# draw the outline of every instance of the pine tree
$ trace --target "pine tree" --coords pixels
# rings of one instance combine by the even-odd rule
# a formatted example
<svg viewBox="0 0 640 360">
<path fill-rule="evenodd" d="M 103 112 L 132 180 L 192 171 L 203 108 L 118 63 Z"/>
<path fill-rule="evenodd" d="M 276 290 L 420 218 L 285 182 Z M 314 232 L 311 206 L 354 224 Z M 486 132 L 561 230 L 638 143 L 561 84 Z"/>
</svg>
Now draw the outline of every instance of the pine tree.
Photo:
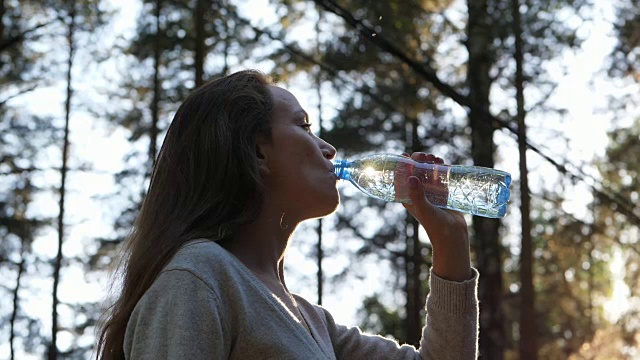
<svg viewBox="0 0 640 360">
<path fill-rule="evenodd" d="M 596 195 L 595 200 L 596 206 L 595 219 L 597 226 L 603 230 L 597 240 L 620 250 L 625 266 L 624 280 L 628 287 L 630 292 L 628 299 L 630 307 L 619 320 L 617 326 L 621 329 L 624 342 L 629 348 L 637 348 L 640 344 L 639 337 L 640 332 L 635 324 L 635 320 L 640 312 L 638 305 L 640 301 L 640 292 L 638 288 L 640 276 L 640 252 L 638 248 L 638 239 L 640 239 L 640 228 L 618 212 L 616 207 Z M 640 173 L 640 119 L 636 118 L 631 125 L 617 128 L 609 133 L 610 143 L 607 149 L 605 157 L 599 162 L 599 170 L 602 175 L 603 183 L 608 185 L 618 195 L 621 200 L 629 200 L 636 204 L 633 212 L 640 215 L 640 209 L 637 205 L 640 192 L 640 184 L 638 180 Z"/>
<path fill-rule="evenodd" d="M 109 263 L 119 245 L 130 230 L 149 181 L 149 176 L 165 131 L 173 113 L 188 93 L 211 77 L 225 75 L 230 69 L 229 63 L 237 63 L 248 57 L 256 42 L 251 35 L 239 31 L 225 14 L 228 8 L 235 9 L 234 5 L 224 1 L 199 0 L 195 2 L 186 0 L 143 0 L 143 9 L 137 20 L 137 29 L 133 38 L 124 40 L 120 46 L 120 52 L 110 55 L 126 59 L 118 77 L 112 81 L 120 85 L 107 90 L 114 102 L 121 105 L 105 110 L 107 121 L 128 130 L 132 150 L 125 159 L 125 168 L 116 175 L 116 181 L 121 188 L 113 198 L 125 199 L 127 205 L 115 221 L 115 235 L 99 239 L 100 248 L 90 261 L 96 265 Z"/>
<path fill-rule="evenodd" d="M 47 10 L 54 11 L 64 30 L 64 40 L 66 52 L 64 71 L 65 95 L 63 115 L 64 119 L 60 146 L 61 150 L 60 181 L 58 188 L 59 199 L 58 206 L 59 210 L 57 220 L 57 254 L 53 260 L 52 291 L 52 305 L 51 340 L 49 341 L 47 355 L 48 359 L 57 359 L 62 355 L 67 357 L 71 354 L 62 354 L 58 347 L 58 333 L 61 327 L 61 320 L 59 314 L 59 308 L 62 304 L 60 300 L 59 288 L 61 283 L 64 264 L 66 260 L 63 253 L 63 245 L 67 236 L 67 226 L 65 215 L 67 207 L 66 199 L 69 171 L 71 119 L 74 108 L 74 80 L 73 75 L 75 57 L 78 47 L 77 38 L 79 34 L 90 34 L 103 24 L 103 14 L 98 1 L 82 0 L 66 0 L 62 1 L 50 0 L 43 3 Z"/>
<path fill-rule="evenodd" d="M 28 314 L 23 303 L 33 292 L 32 278 L 34 267 L 40 264 L 31 251 L 31 246 L 38 232 L 50 223 L 50 219 L 33 214 L 33 198 L 45 190 L 34 182 L 34 177 L 43 170 L 38 159 L 42 152 L 55 138 L 49 119 L 34 115 L 15 103 L 42 84 L 40 71 L 37 66 L 38 58 L 43 55 L 33 44 L 52 22 L 46 21 L 35 23 L 29 20 L 42 14 L 40 8 L 31 6 L 28 2 L 20 3 L 3 0 L 0 4 L 0 184 L 0 195 L 0 276 L 2 280 L 0 287 L 0 320 L 5 326 L 0 327 L 0 337 L 7 339 L 8 347 L 7 359 L 16 359 L 30 347 L 39 348 L 45 341 L 41 321 Z"/>
<path fill-rule="evenodd" d="M 516 65 L 514 84 L 516 89 L 516 98 L 518 130 L 518 141 L 520 172 L 521 225 L 522 230 L 520 270 L 521 290 L 520 328 L 520 360 L 537 359 L 538 350 L 537 345 L 537 332 L 535 308 L 535 292 L 533 286 L 532 263 L 532 246 L 530 208 L 530 194 L 528 182 L 529 177 L 526 152 L 526 144 L 527 140 L 525 119 L 526 115 L 524 93 L 524 73 L 523 66 L 524 60 L 520 6 L 520 0 L 512 0 L 513 24 L 515 43 L 514 58 Z"/>
<path fill-rule="evenodd" d="M 325 41 L 320 52 L 310 49 L 305 52 L 309 57 L 297 56 L 291 57 L 291 50 L 285 47 L 274 55 L 276 62 L 287 66 L 275 69 L 284 77 L 295 71 L 306 72 L 310 65 L 318 66 L 328 79 L 335 84 L 336 94 L 341 99 L 342 105 L 330 126 L 324 133 L 324 138 L 337 147 L 341 157 L 354 157 L 367 152 L 402 152 L 423 151 L 436 144 L 443 145 L 463 130 L 439 119 L 445 113 L 437 103 L 437 97 L 416 96 L 416 94 L 432 94 L 434 88 L 417 82 L 417 76 L 412 70 L 379 49 L 370 39 L 378 35 L 348 28 Z M 396 284 L 405 293 L 403 333 L 387 330 L 401 341 L 418 345 L 421 335 L 423 308 L 426 292 L 424 281 L 427 269 L 426 253 L 428 246 L 423 245 L 417 223 L 394 204 L 384 204 L 357 195 L 353 198 L 343 197 L 343 212 L 338 217 L 337 230 L 361 240 L 361 247 L 357 254 L 361 257 L 378 256 L 386 260 L 403 281 Z M 351 1 L 341 5 L 383 31 L 379 34 L 385 36 L 425 64 L 431 65 L 430 58 L 438 44 L 421 43 L 436 26 L 437 11 L 447 6 L 448 2 L 390 2 L 376 3 Z M 372 216 L 382 219 L 372 234 L 364 235 L 359 228 Z M 372 310 L 381 309 L 385 306 L 371 306 Z M 297 16 L 289 15 L 286 24 Z M 354 272 L 357 261 L 348 270 Z M 295 12 L 295 6 L 287 8 L 290 12 Z M 390 251 L 399 246 L 403 251 Z M 318 1 L 323 8 L 326 2 Z"/>
<path fill-rule="evenodd" d="M 72 0 L 68 9 L 68 24 L 67 41 L 68 51 L 66 85 L 65 112 L 64 132 L 62 147 L 62 164 L 60 170 L 61 179 L 59 190 L 60 197 L 59 202 L 58 229 L 58 249 L 54 264 L 52 306 L 52 319 L 51 342 L 48 351 L 48 360 L 54 360 L 58 358 L 59 351 L 57 345 L 57 338 L 59 325 L 58 314 L 59 297 L 58 293 L 63 256 L 62 252 L 65 233 L 65 205 L 66 181 L 68 172 L 69 140 L 71 109 L 71 104 L 73 91 L 72 86 L 72 75 L 74 56 L 76 46 L 74 41 L 76 21 L 76 2 Z"/>
<path fill-rule="evenodd" d="M 409 11 L 414 17 L 424 13 L 412 3 L 390 4 L 391 9 L 384 9 L 367 4 L 365 9 L 356 2 L 317 1 L 359 31 L 336 33 L 339 40 L 328 46 L 325 65 L 335 66 L 373 90 L 365 95 L 341 95 L 347 99 L 334 124 L 335 131 L 328 131 L 327 138 L 335 144 L 350 149 L 374 149 L 378 121 L 359 122 L 372 114 L 386 116 L 389 106 L 382 106 L 384 111 L 376 113 L 367 108 L 374 99 L 395 93 L 374 80 L 381 78 L 392 84 L 400 83 L 407 89 L 405 94 L 390 96 L 401 109 L 406 98 L 415 96 L 422 83 L 412 87 L 401 83 L 404 79 L 419 79 L 431 86 L 429 94 L 436 104 L 439 91 L 470 110 L 471 145 L 473 156 L 462 153 L 462 158 L 473 158 L 476 165 L 493 166 L 494 146 L 491 140 L 496 126 L 505 126 L 488 112 L 504 106 L 491 103 L 490 91 L 510 94 L 513 86 L 510 74 L 513 68 L 513 15 L 511 1 L 469 2 L 469 26 L 478 37 L 468 38 L 464 41 L 471 53 L 467 66 L 469 96 L 464 96 L 465 85 L 460 76 L 462 67 L 456 71 L 446 71 L 454 67 L 444 62 L 436 63 L 431 60 L 437 52 L 412 52 L 413 47 L 394 37 L 395 32 L 389 33 L 391 28 L 402 34 L 410 34 L 412 25 L 421 22 L 415 19 L 404 21 L 397 11 Z M 524 80 L 539 91 L 540 101 L 531 103 L 528 110 L 534 115 L 551 114 L 556 117 L 563 112 L 548 105 L 544 102 L 553 92 L 553 84 L 543 65 L 552 60 L 566 48 L 572 48 L 580 44 L 573 28 L 550 18 L 538 17 L 542 13 L 554 13 L 560 9 L 580 17 L 585 3 L 580 1 L 557 1 L 553 2 L 526 2 L 523 6 L 523 52 L 530 55 L 524 65 L 527 71 Z M 504 327 L 518 322 L 514 319 L 503 319 L 501 300 L 504 295 L 501 276 L 502 262 L 502 246 L 499 240 L 499 223 L 494 220 L 474 218 L 474 240 L 477 266 L 481 273 L 480 295 L 484 313 L 481 322 L 481 353 L 501 358 L 508 343 Z M 430 45 L 435 49 L 443 38 L 461 39 L 461 29 L 446 21 L 446 12 L 433 14 L 433 23 L 450 25 L 443 29 L 433 26 L 434 31 L 423 33 L 425 39 L 433 40 L 433 44 L 420 44 L 428 49 Z M 455 138 L 456 130 L 443 137 L 447 143 L 469 144 L 463 137 Z M 388 146 L 396 141 L 394 128 L 388 128 L 382 137 Z M 406 69 L 414 69 L 417 74 L 401 73 L 396 79 L 397 68 L 392 67 L 395 59 Z M 409 145 L 414 133 L 409 123 L 402 138 Z M 376 21 L 375 11 L 392 19 L 391 24 Z M 433 69 L 447 73 L 450 86 L 439 79 Z M 383 233 L 368 239 L 368 244 L 384 243 Z M 351 222 L 350 230 L 356 228 L 357 221 L 346 216 L 341 218 L 343 224 Z M 380 58 L 375 56 L 371 46 L 383 47 Z M 454 122 L 453 128 L 460 132 L 464 126 Z M 497 110 L 515 115 L 515 109 Z M 434 126 L 429 134 L 437 133 L 438 126 Z M 374 70 L 378 68 L 386 68 L 379 75 Z M 350 103 L 355 98 L 355 105 Z"/>
<path fill-rule="evenodd" d="M 527 118 L 550 117 L 561 119 L 562 110 L 548 105 L 546 101 L 553 93 L 554 81 L 545 70 L 545 64 L 554 61 L 564 50 L 577 47 L 581 40 L 576 36 L 575 28 L 540 15 L 562 9 L 576 18 L 582 17 L 588 3 L 580 1 L 562 1 L 546 2 L 524 1 L 518 3 L 496 0 L 489 0 L 485 2 L 468 2 L 469 16 L 467 32 L 473 31 L 478 38 L 467 37 L 466 43 L 470 56 L 467 71 L 469 75 L 469 99 L 478 109 L 471 108 L 469 114 L 472 137 L 472 149 L 475 165 L 493 167 L 495 148 L 488 139 L 492 139 L 497 125 L 504 126 L 482 116 L 492 112 L 505 112 L 516 118 L 524 116 L 526 110 Z M 473 217 L 475 251 L 478 270 L 483 275 L 480 280 L 479 295 L 481 306 L 481 326 L 480 353 L 489 358 L 503 359 L 505 349 L 511 347 L 506 326 L 510 328 L 515 324 L 527 334 L 532 334 L 522 344 L 535 354 L 535 345 L 525 343 L 535 338 L 538 328 L 531 323 L 522 323 L 510 316 L 516 313 L 506 307 L 512 303 L 502 304 L 505 286 L 502 277 L 503 262 L 509 259 L 499 240 L 499 224 L 493 220 Z M 525 108 L 517 100 L 515 108 L 500 104 L 494 104 L 492 99 L 496 93 L 508 97 L 517 96 L 518 85 L 537 90 L 539 101 L 532 102 Z M 520 298 L 525 298 L 526 307 L 517 306 L 530 318 L 532 309 L 538 309 L 538 316 L 543 313 L 527 294 L 523 293 Z M 528 56 L 520 63 L 522 73 L 519 80 L 515 82 L 506 74 L 517 73 L 518 64 L 514 59 L 515 51 Z M 518 282 L 529 286 L 519 291 L 530 291 L 535 279 L 521 278 Z M 514 48 L 518 41 L 514 36 L 514 27 L 520 28 L 521 46 Z M 536 249 L 533 243 L 528 249 L 526 241 L 521 250 L 531 255 Z M 527 215 L 523 214 L 522 233 L 527 232 Z M 535 137 L 521 135 L 520 142 L 528 142 Z M 526 271 L 527 261 L 522 276 L 533 276 L 533 272 Z M 514 5 L 519 5 L 516 13 Z M 546 134 L 535 134 L 539 137 Z M 471 52 L 476 52 L 473 58 Z"/>
</svg>

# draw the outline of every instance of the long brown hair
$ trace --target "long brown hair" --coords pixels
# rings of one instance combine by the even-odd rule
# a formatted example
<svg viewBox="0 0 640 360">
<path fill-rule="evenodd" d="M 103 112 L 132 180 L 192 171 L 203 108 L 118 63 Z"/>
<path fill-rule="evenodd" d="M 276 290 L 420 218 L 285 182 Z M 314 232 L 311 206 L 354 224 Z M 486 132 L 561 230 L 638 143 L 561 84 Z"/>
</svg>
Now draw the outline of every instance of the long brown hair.
<svg viewBox="0 0 640 360">
<path fill-rule="evenodd" d="M 179 108 L 168 130 L 153 171 L 148 191 L 132 230 L 124 245 L 118 273 L 122 275 L 122 288 L 113 304 L 105 314 L 106 320 L 101 325 L 97 350 L 97 359 L 124 359 L 123 343 L 126 327 L 134 307 L 159 274 L 162 269 L 184 243 L 199 238 L 218 240 L 233 236 L 238 226 L 255 219 L 262 201 L 263 187 L 260 179 L 256 149 L 256 136 L 261 133 L 270 139 L 271 130 L 270 119 L 273 101 L 268 88 L 272 81 L 259 71 L 245 70 L 207 83 L 190 94 Z"/>
</svg>

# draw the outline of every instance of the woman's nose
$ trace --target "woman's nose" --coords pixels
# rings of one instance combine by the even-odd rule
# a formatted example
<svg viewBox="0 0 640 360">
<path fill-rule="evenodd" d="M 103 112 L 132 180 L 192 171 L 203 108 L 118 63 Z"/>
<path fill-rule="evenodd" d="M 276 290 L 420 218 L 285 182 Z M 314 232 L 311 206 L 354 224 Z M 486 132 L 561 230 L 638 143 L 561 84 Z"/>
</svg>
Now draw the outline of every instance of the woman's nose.
<svg viewBox="0 0 640 360">
<path fill-rule="evenodd" d="M 325 141 L 321 139 L 322 143 L 321 146 L 322 152 L 325 158 L 329 160 L 333 160 L 335 158 L 337 151 L 332 145 Z"/>
</svg>

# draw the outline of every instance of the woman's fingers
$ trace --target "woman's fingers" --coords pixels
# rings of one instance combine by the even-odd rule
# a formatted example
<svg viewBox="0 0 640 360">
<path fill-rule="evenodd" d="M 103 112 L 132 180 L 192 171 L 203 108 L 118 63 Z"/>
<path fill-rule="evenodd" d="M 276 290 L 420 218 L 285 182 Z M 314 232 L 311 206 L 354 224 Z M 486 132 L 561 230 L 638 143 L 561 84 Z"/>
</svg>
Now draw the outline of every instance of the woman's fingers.
<svg viewBox="0 0 640 360">
<path fill-rule="evenodd" d="M 411 204 L 404 204 L 405 208 L 416 218 L 425 229 L 431 241 L 433 252 L 433 271 L 440 277 L 454 281 L 463 281 L 469 279 L 472 275 L 470 263 L 469 245 L 466 221 L 461 213 L 438 208 L 434 203 L 440 205 L 447 195 L 446 186 L 441 182 L 437 168 L 430 176 L 421 180 L 415 176 L 409 176 L 406 185 Z M 410 156 L 415 162 L 425 163 L 444 164 L 444 160 L 432 154 L 417 152 Z M 431 196 L 432 202 L 428 201 L 427 196 Z M 444 196 L 444 198 L 438 197 L 433 194 Z"/>
<path fill-rule="evenodd" d="M 424 187 L 419 179 L 413 175 L 408 178 L 407 184 L 409 189 L 409 197 L 412 202 L 411 206 L 406 208 L 410 211 L 425 228 L 429 228 L 434 221 L 438 218 L 438 209 L 428 201 L 425 195 Z"/>
<path fill-rule="evenodd" d="M 415 152 L 410 156 L 413 160 L 424 163 L 429 163 L 444 164 L 444 160 L 442 158 L 438 157 L 433 154 L 427 154 L 423 152 Z M 403 155 L 409 157 L 409 154 L 405 152 Z"/>
<path fill-rule="evenodd" d="M 425 191 L 425 187 L 420 179 L 415 176 L 410 176 L 407 180 L 407 186 L 409 190 L 409 197 L 413 203 L 407 208 L 425 228 L 428 228 L 435 225 L 442 216 L 441 211 L 428 200 Z M 414 161 L 422 163 L 443 163 L 442 159 L 432 154 L 428 154 L 421 152 L 415 152 L 410 156 Z"/>
</svg>

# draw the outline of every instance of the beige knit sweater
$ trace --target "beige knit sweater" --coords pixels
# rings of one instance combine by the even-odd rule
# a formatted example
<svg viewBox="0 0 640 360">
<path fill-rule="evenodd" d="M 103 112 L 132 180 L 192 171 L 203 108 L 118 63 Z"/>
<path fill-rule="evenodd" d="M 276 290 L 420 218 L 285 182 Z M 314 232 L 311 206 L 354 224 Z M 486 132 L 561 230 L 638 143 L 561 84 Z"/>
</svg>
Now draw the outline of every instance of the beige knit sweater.
<svg viewBox="0 0 640 360">
<path fill-rule="evenodd" d="M 310 334 L 271 292 L 234 256 L 212 241 L 193 241 L 184 246 L 164 269 L 136 306 L 129 321 L 125 336 L 124 351 L 128 359 L 360 359 L 475 359 L 477 351 L 478 323 L 478 305 L 476 291 L 478 275 L 474 270 L 475 278 L 462 283 L 448 282 L 431 273 L 431 290 L 427 300 L 427 317 L 419 352 L 414 348 L 377 335 L 364 334 L 356 327 L 337 325 L 328 311 L 297 296 L 296 301 L 310 329 Z"/>
</svg>

